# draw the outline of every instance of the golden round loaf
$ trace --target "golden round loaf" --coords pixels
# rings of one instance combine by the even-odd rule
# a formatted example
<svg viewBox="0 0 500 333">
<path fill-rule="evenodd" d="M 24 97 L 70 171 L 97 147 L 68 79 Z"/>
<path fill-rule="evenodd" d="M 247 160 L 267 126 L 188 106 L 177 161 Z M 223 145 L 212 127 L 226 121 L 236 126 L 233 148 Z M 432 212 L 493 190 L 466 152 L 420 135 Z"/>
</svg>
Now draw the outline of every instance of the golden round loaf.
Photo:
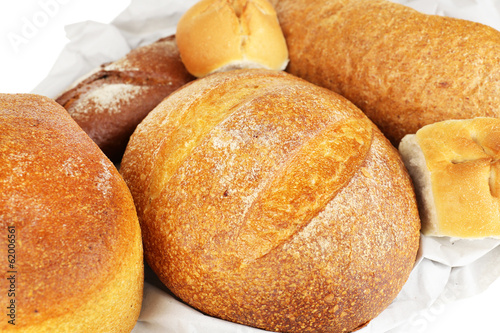
<svg viewBox="0 0 500 333">
<path fill-rule="evenodd" d="M 214 74 L 190 83 L 167 98 L 147 116 L 134 133 L 124 155 L 121 170 L 135 200 L 142 229 L 147 262 L 170 290 L 187 303 L 207 314 L 251 326 L 283 332 L 335 332 L 350 331 L 365 324 L 380 313 L 395 297 L 405 282 L 414 264 L 419 243 L 420 224 L 412 184 L 396 150 L 360 110 L 339 95 L 283 72 L 262 70 L 242 70 Z"/>
<path fill-rule="evenodd" d="M 177 27 L 177 42 L 182 60 L 188 71 L 195 76 L 201 77 L 216 71 L 246 68 L 261 68 L 283 70 L 288 63 L 288 52 L 285 40 L 274 9 L 268 0 L 201 0 L 188 10 L 179 21 Z"/>
<path fill-rule="evenodd" d="M 0 283 L 2 306 L 14 304 L 12 309 L 3 309 L 10 315 L 0 322 L 0 332 L 130 332 L 136 323 L 141 308 L 144 272 L 140 229 L 132 198 L 124 181 L 114 166 L 60 105 L 46 97 L 24 94 L 16 95 L 0 94 L 0 205 L 1 245 L 6 253 L 8 248 L 13 257 L 3 260 L 0 268 L 11 280 L 2 278 Z"/>
</svg>

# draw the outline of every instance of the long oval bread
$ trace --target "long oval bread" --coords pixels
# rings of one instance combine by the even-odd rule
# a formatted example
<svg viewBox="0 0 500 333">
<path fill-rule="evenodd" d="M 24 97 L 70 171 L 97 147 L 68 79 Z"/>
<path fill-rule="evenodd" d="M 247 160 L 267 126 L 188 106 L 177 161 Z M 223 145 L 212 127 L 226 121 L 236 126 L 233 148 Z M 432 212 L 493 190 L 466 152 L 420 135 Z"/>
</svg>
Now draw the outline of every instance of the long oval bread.
<svg viewBox="0 0 500 333">
<path fill-rule="evenodd" d="M 424 125 L 447 119 L 463 119 L 481 116 L 500 117 L 500 32 L 490 27 L 477 23 L 453 18 L 422 14 L 408 7 L 383 0 L 313 0 L 273 0 L 289 49 L 290 62 L 288 71 L 316 84 L 329 88 L 349 99 L 367 114 L 396 146 L 405 134 L 414 133 Z"/>
</svg>

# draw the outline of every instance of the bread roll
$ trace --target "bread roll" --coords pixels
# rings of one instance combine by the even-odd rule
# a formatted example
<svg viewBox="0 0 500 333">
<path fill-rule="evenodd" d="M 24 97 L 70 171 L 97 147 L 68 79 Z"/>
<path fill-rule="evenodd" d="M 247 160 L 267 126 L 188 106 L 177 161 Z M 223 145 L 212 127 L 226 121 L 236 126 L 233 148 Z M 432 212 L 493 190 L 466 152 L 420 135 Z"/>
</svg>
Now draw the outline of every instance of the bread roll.
<svg viewBox="0 0 500 333">
<path fill-rule="evenodd" d="M 260 68 L 284 70 L 288 62 L 288 52 L 285 40 L 274 10 L 268 0 L 202 0 L 189 9 L 181 18 L 177 26 L 177 42 L 183 62 L 189 72 L 198 77 L 202 77 L 212 72 L 246 68 Z"/>
<path fill-rule="evenodd" d="M 161 39 L 154 43 L 134 49 L 123 58 L 112 63 L 103 65 L 95 72 L 84 78 L 59 96 L 56 101 L 65 107 L 73 118 L 82 128 L 114 162 L 119 162 L 122 156 L 129 138 L 137 125 L 163 98 L 193 78 L 186 70 L 180 59 L 174 35 Z"/>
<path fill-rule="evenodd" d="M 0 225 L 2 232 L 0 244 L 5 253 L 1 271 L 14 279 L 7 280 L 4 274 L 0 281 L 1 297 L 4 317 L 0 322 L 0 332 L 130 332 L 138 318 L 142 303 L 143 267 L 141 235 L 133 200 L 125 183 L 114 166 L 60 105 L 54 101 L 38 95 L 14 95 L 0 94 Z M 7 262 L 7 249 L 14 249 L 14 262 Z M 6 309 L 11 303 L 15 303 L 14 318 L 5 316 L 12 311 Z M 14 319 L 14 324 L 7 322 Z"/>
<path fill-rule="evenodd" d="M 405 136 L 399 146 L 404 161 L 415 183 L 421 210 L 423 234 L 434 236 L 446 236 L 468 238 L 500 237 L 500 118 L 478 118 L 470 120 L 449 120 L 425 126 L 414 135 Z"/>
<path fill-rule="evenodd" d="M 326 87 L 346 97 L 364 111 L 396 146 L 404 135 L 414 133 L 424 125 L 448 119 L 464 119 L 482 116 L 495 117 L 500 116 L 500 32 L 481 24 L 448 17 L 425 15 L 405 6 L 382 0 L 367 1 L 363 0 L 273 0 L 289 48 L 290 64 L 287 70 L 318 85 Z"/>
<path fill-rule="evenodd" d="M 397 151 L 359 109 L 336 94 L 280 71 L 241 70 L 214 74 L 191 83 L 171 95 L 149 114 L 133 133 L 123 159 L 121 171 L 134 196 L 142 229 L 147 262 L 170 290 L 187 303 L 207 314 L 251 326 L 284 332 L 326 331 L 333 332 L 350 331 L 365 324 L 380 313 L 395 297 L 405 282 L 413 266 L 419 244 L 419 220 L 415 197 L 410 180 Z"/>
</svg>

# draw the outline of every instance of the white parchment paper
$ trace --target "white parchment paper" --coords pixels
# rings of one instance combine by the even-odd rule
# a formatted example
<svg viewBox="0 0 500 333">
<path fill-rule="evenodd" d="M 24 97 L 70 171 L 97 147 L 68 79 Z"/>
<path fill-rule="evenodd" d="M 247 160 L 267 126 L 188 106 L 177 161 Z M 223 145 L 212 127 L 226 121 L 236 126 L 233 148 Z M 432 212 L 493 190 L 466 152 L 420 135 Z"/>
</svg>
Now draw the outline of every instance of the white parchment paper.
<svg viewBox="0 0 500 333">
<path fill-rule="evenodd" d="M 463 240 L 422 236 L 418 260 L 405 286 L 392 304 L 366 327 L 357 332 L 362 333 L 402 333 L 423 332 L 426 313 L 460 299 L 480 293 L 500 276 L 500 240 L 491 239 L 477 240 Z M 161 37 L 175 33 L 176 24 L 180 16 L 198 0 L 132 0 L 131 5 L 110 24 L 103 24 L 95 22 L 84 22 L 67 26 L 66 31 L 70 41 L 61 54 L 47 77 L 32 92 L 54 98 L 76 80 L 106 62 L 117 60 L 136 47 L 150 43 Z M 257 329 L 206 316 L 179 301 L 169 293 L 148 268 L 146 275 L 143 306 L 139 320 L 133 332 L 140 333 L 166 332 L 171 333 L 239 333 L 264 332 Z M 425 13 L 456 17 L 487 24 L 500 31 L 500 0 L 391 0 L 411 7 Z"/>
</svg>

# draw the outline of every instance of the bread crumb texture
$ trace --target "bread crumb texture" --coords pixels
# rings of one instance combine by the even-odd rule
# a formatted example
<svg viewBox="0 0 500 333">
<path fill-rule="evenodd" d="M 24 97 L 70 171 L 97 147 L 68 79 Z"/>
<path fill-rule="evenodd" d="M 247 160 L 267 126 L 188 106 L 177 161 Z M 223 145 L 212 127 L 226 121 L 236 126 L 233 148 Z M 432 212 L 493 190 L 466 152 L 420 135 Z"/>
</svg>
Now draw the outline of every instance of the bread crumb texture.
<svg viewBox="0 0 500 333">
<path fill-rule="evenodd" d="M 16 257 L 15 270 L 17 275 L 15 297 L 17 308 L 15 326 L 8 324 L 7 319 L 0 321 L 0 331 L 45 332 L 126 332 L 131 330 L 138 317 L 142 300 L 143 272 L 142 249 L 140 229 L 132 198 L 122 178 L 113 165 L 59 104 L 46 97 L 24 94 L 16 95 L 0 94 L 0 225 L 4 236 L 8 226 L 15 226 L 16 238 Z M 1 279 L 0 290 L 8 291 L 8 280 Z M 0 240 L 3 248 L 7 249 L 7 235 Z M 6 261 L 0 265 L 4 272 L 10 271 Z M 6 300 L 7 291 L 0 298 Z"/>
<path fill-rule="evenodd" d="M 142 122 L 132 137 L 122 162 L 121 171 L 133 194 L 142 228 L 147 261 L 166 286 L 187 303 L 207 314 L 240 323 L 273 331 L 290 332 L 340 332 L 351 331 L 371 320 L 390 304 L 405 282 L 414 264 L 419 243 L 420 222 L 411 183 L 397 152 L 365 115 L 350 102 L 336 94 L 283 72 L 262 70 L 242 70 L 213 74 L 193 82 L 168 97 Z"/>
</svg>

